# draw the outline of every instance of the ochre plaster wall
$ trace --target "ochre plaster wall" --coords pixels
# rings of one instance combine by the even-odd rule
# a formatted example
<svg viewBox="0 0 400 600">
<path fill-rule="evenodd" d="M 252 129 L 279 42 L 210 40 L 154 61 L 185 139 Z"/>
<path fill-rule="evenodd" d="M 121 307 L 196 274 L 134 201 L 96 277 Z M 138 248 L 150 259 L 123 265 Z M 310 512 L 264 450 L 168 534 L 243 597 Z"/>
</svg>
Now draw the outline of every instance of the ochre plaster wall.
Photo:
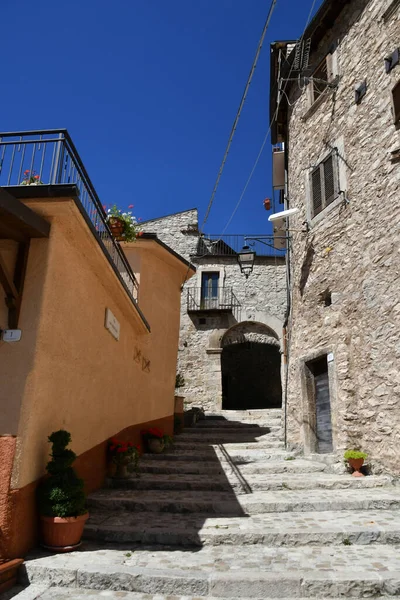
<svg viewBox="0 0 400 600">
<path fill-rule="evenodd" d="M 32 240 L 29 258 L 20 321 L 23 336 L 20 343 L 7 346 L 0 344 L 0 376 L 2 383 L 1 406 L 12 405 L 15 409 L 2 419 L 0 433 L 14 434 L 13 443 L 14 463 L 9 498 L 14 497 L 13 523 L 7 527 L 14 533 L 8 541 L 8 556 L 12 557 L 27 550 L 35 538 L 34 490 L 37 482 L 43 475 L 49 452 L 48 434 L 62 427 L 71 432 L 73 450 L 79 455 L 76 465 L 78 472 L 84 477 L 88 491 L 102 485 L 106 471 L 106 444 L 109 437 L 118 434 L 138 442 L 140 428 L 147 424 L 156 424 L 172 434 L 174 403 L 174 384 L 179 330 L 180 288 L 186 269 L 180 261 L 170 257 L 165 249 L 159 250 L 154 242 L 137 249 L 141 274 L 140 307 L 152 327 L 149 333 L 72 200 L 52 200 L 48 201 L 30 201 L 29 206 L 52 222 L 49 240 Z M 110 308 L 120 323 L 120 338 L 117 342 L 104 326 L 105 309 Z M 23 513 L 24 533 L 19 536 L 16 518 Z"/>
</svg>

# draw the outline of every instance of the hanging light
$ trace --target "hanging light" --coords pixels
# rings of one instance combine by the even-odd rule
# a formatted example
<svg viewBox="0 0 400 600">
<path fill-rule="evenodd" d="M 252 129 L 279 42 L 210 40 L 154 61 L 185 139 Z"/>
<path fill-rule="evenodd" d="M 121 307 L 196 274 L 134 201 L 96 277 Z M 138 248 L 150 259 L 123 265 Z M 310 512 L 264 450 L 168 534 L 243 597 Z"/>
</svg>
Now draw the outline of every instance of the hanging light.
<svg viewBox="0 0 400 600">
<path fill-rule="evenodd" d="M 248 245 L 244 245 L 242 249 L 237 256 L 241 272 L 246 276 L 246 280 L 250 274 L 253 270 L 254 263 L 256 254 L 254 250 L 252 250 Z"/>
</svg>

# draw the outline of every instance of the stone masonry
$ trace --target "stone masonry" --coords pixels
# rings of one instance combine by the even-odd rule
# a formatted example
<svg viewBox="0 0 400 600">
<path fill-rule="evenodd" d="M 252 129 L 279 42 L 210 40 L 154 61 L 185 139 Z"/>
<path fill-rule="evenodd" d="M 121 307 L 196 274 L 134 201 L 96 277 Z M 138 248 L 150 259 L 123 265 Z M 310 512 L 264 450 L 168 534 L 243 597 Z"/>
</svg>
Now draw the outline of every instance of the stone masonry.
<svg viewBox="0 0 400 600">
<path fill-rule="evenodd" d="M 235 256 L 210 256 L 198 257 L 196 253 L 199 239 L 197 209 L 191 209 L 183 212 L 144 222 L 143 230 L 149 233 L 156 233 L 160 239 L 184 257 L 196 265 L 197 273 L 185 287 L 182 292 L 180 341 L 178 360 L 178 371 L 185 377 L 186 386 L 178 391 L 185 396 L 186 405 L 201 406 L 208 410 L 220 410 L 222 401 L 221 360 L 222 347 L 234 341 L 241 332 L 241 340 L 252 341 L 259 330 L 262 341 L 281 346 L 281 337 L 286 305 L 286 281 L 284 257 L 257 257 L 253 272 L 247 280 L 241 272 Z M 187 289 L 201 288 L 201 273 L 206 270 L 220 272 L 220 284 L 228 288 L 232 287 L 240 306 L 234 313 L 212 314 L 200 313 L 193 315 L 187 312 Z M 240 324 L 240 332 L 234 330 Z"/>
<path fill-rule="evenodd" d="M 329 383 L 331 400 L 334 450 L 341 456 L 345 449 L 358 448 L 368 453 L 374 472 L 385 470 L 400 474 L 400 256 L 400 163 L 395 154 L 400 152 L 400 129 L 395 127 L 392 105 L 392 89 L 400 80 L 400 63 L 387 73 L 384 61 L 400 44 L 400 15 L 398 3 L 388 0 L 354 0 L 346 4 L 332 26 L 326 30 L 319 44 L 311 51 L 310 64 L 317 65 L 330 52 L 336 67 L 337 85 L 326 92 L 310 107 L 310 84 L 300 91 L 297 83 L 289 89 L 289 97 L 287 146 L 289 159 L 288 180 L 288 204 L 301 212 L 290 220 L 290 227 L 300 230 L 304 221 L 309 223 L 309 233 L 294 233 L 291 253 L 292 303 L 290 326 L 288 400 L 288 441 L 294 446 L 313 452 L 312 409 L 305 379 L 305 364 L 321 355 L 329 355 Z M 313 219 L 311 213 L 310 173 L 334 149 L 337 154 L 339 182 L 336 199 Z M 367 83 L 366 93 L 356 104 L 355 89 L 365 79 Z M 394 9 L 391 16 L 384 16 L 391 4 Z"/>
</svg>

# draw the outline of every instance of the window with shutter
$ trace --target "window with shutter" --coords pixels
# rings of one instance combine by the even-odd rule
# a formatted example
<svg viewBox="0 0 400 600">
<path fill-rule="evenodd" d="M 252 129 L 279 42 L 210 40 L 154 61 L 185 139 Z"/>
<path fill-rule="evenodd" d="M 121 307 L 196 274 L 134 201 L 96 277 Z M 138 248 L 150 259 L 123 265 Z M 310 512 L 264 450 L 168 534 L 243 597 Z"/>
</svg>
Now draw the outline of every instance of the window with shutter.
<svg viewBox="0 0 400 600">
<path fill-rule="evenodd" d="M 398 125 L 400 124 L 400 80 L 395 86 L 392 91 L 393 113 L 394 111 L 394 122 L 397 126 Z"/>
<path fill-rule="evenodd" d="M 322 209 L 322 190 L 320 172 L 320 168 L 318 167 L 312 172 L 312 198 L 313 212 L 313 216 L 317 215 Z"/>
<path fill-rule="evenodd" d="M 339 187 L 338 183 L 337 162 L 336 152 L 333 152 L 313 170 L 311 174 L 312 208 L 311 212 L 313 217 L 314 217 L 326 208 L 330 204 L 334 201 L 338 194 Z"/>
</svg>

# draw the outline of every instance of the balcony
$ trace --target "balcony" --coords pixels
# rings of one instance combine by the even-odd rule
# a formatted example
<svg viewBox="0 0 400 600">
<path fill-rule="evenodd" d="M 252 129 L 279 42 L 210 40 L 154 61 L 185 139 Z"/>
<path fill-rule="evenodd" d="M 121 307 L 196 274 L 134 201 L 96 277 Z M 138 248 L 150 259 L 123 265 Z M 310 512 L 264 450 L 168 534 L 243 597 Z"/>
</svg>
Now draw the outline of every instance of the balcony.
<svg viewBox="0 0 400 600">
<path fill-rule="evenodd" d="M 20 186 L 24 180 L 26 171 L 37 180 L 33 185 L 56 186 L 66 184 L 74 184 L 79 192 L 78 207 L 85 217 L 92 232 L 132 301 L 136 305 L 138 296 L 138 283 L 127 259 L 120 245 L 113 237 L 107 222 L 107 215 L 78 153 L 67 131 L 68 130 L 51 130 L 16 132 L 0 133 L 0 188 Z M 36 189 L 26 187 L 27 192 Z"/>
<path fill-rule="evenodd" d="M 187 289 L 187 309 L 188 313 L 222 312 L 228 312 L 232 313 L 236 316 L 237 312 L 241 306 L 231 287 L 227 287 L 219 288 L 216 296 L 205 297 L 202 293 L 202 289 L 195 287 Z"/>
<path fill-rule="evenodd" d="M 249 245 L 256 253 L 257 256 L 268 257 L 285 257 L 285 250 L 279 249 L 274 247 L 274 240 L 273 236 L 266 236 L 265 234 L 253 235 L 236 234 L 226 235 L 211 234 L 209 235 L 203 235 L 199 238 L 195 255 L 196 258 L 212 256 L 229 257 L 237 257 L 237 255 L 245 245 Z"/>
</svg>

